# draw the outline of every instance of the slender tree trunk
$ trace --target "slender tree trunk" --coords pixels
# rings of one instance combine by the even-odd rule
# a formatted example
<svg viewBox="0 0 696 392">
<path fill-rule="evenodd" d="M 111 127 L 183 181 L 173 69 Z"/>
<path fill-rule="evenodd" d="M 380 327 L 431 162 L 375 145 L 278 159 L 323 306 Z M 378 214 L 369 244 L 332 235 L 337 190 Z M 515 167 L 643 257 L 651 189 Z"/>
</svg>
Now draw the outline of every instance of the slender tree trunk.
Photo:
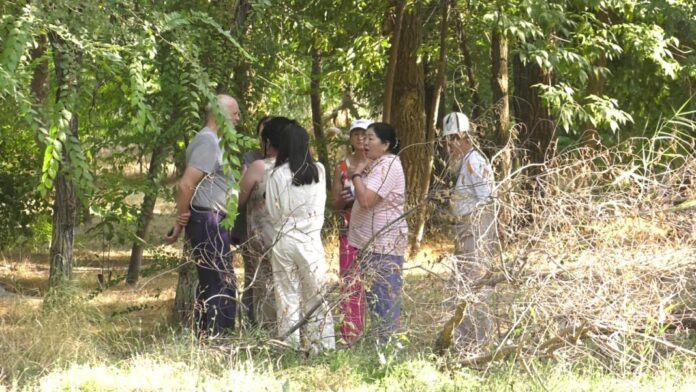
<svg viewBox="0 0 696 392">
<path fill-rule="evenodd" d="M 589 121 L 582 125 L 581 142 L 582 146 L 596 149 L 601 146 L 601 138 L 595 126 L 594 127 Z M 591 95 L 602 96 L 604 90 L 605 78 L 599 74 L 591 73 L 588 79 L 588 83 L 586 93 L 587 96 Z M 606 55 L 601 54 L 593 66 L 598 67 L 606 67 L 607 63 Z"/>
<path fill-rule="evenodd" d="M 491 61 L 492 70 L 491 81 L 491 85 L 494 105 L 496 133 L 496 140 L 499 146 L 504 146 L 510 141 L 513 136 L 510 124 L 508 86 L 508 48 L 507 39 L 497 26 L 492 32 Z M 507 148 L 501 155 L 500 167 L 499 168 L 500 172 L 503 177 L 507 176 L 511 171 L 512 167 L 512 156 L 511 149 Z"/>
<path fill-rule="evenodd" d="M 186 262 L 179 267 L 173 311 L 174 322 L 184 327 L 193 327 L 193 316 L 196 299 L 196 292 L 198 281 L 196 270 L 194 262 Z M 187 242 L 184 246 L 184 254 L 189 255 L 190 251 Z"/>
<path fill-rule="evenodd" d="M 136 239 L 133 244 L 131 254 L 126 281 L 130 284 L 134 284 L 138 281 L 146 239 L 153 216 L 155 204 L 158 196 L 158 191 L 157 180 L 161 173 L 167 150 L 162 145 L 157 145 L 153 150 L 148 171 L 146 186 L 147 191 L 145 193 L 137 223 L 136 234 Z"/>
<path fill-rule="evenodd" d="M 395 76 L 392 121 L 401 140 L 402 150 L 400 154 L 402 160 L 407 181 L 406 188 L 406 207 L 411 208 L 422 201 L 427 196 L 421 192 L 428 187 L 422 183 L 430 180 L 428 173 L 430 169 L 432 158 L 432 150 L 425 142 L 427 131 L 425 120 L 424 78 L 423 64 L 418 61 L 417 52 L 422 39 L 421 2 L 417 1 L 404 14 L 398 54 L 399 60 Z M 416 236 L 422 227 L 422 215 L 416 214 L 409 222 L 411 236 L 410 243 L 412 248 L 416 247 Z"/>
<path fill-rule="evenodd" d="M 596 149 L 601 146 L 601 138 L 594 125 L 592 125 L 589 121 L 581 126 L 581 137 L 580 142 L 582 146 Z M 599 74 L 593 72 L 589 75 L 586 93 L 587 96 L 592 95 L 601 96 L 604 90 L 605 78 Z M 602 23 L 609 24 L 611 23 L 609 15 L 606 11 L 599 11 L 596 16 Z M 607 63 L 607 59 L 603 52 L 601 53 L 599 58 L 594 62 L 594 67 L 606 67 Z"/>
<path fill-rule="evenodd" d="M 319 161 L 323 164 L 328 174 L 330 171 L 326 141 L 323 134 L 322 123 L 321 98 L 321 65 L 322 57 L 321 53 L 316 47 L 312 47 L 311 52 L 312 62 L 310 80 L 310 101 L 312 116 L 313 133 L 317 142 L 318 148 Z M 326 183 L 327 189 L 330 189 L 331 175 L 326 175 Z"/>
<path fill-rule="evenodd" d="M 469 50 L 469 44 L 461 14 L 458 12 L 454 12 L 455 26 L 459 42 L 459 47 L 462 55 L 467 77 L 467 81 L 471 96 L 472 104 L 472 110 L 471 115 L 473 120 L 476 121 L 481 115 L 483 111 L 483 107 L 480 96 L 479 89 L 479 85 L 476 76 L 471 54 Z"/>
<path fill-rule="evenodd" d="M 539 90 L 533 86 L 540 84 L 551 84 L 551 72 L 543 69 L 535 62 L 529 62 L 525 64 L 521 61 L 519 56 L 515 56 L 513 60 L 515 95 L 513 102 L 516 119 L 519 124 L 519 143 L 526 152 L 526 163 L 542 163 L 554 155 L 555 124 L 551 116 L 550 110 L 543 102 L 539 94 Z"/>
<path fill-rule="evenodd" d="M 390 123 L 392 118 L 392 106 L 394 98 L 394 85 L 396 77 L 397 63 L 401 37 L 401 33 L 405 10 L 405 0 L 401 0 L 397 2 L 396 9 L 396 18 L 392 32 L 390 47 L 389 61 L 387 70 L 383 111 L 383 122 Z"/>
<path fill-rule="evenodd" d="M 431 100 L 428 105 L 428 111 L 426 115 L 427 123 L 427 131 L 423 147 L 426 160 L 422 178 L 418 192 L 421 200 L 428 195 L 430 186 L 430 181 L 432 173 L 434 150 L 434 144 L 436 140 L 436 126 L 440 103 L 440 98 L 442 93 L 445 77 L 446 55 L 446 41 L 448 28 L 449 0 L 441 0 L 441 4 L 440 47 L 435 80 L 431 95 Z M 417 213 L 414 225 L 414 234 L 411 249 L 412 254 L 416 253 L 420 247 L 423 238 L 427 212 L 427 204 L 423 204 Z"/>
<path fill-rule="evenodd" d="M 247 59 L 240 55 L 233 64 L 232 71 L 232 77 L 234 85 L 234 90 L 233 95 L 237 97 L 240 105 L 246 105 L 250 92 L 250 86 L 248 74 L 249 70 L 249 65 Z M 251 3 L 247 0 L 237 0 L 234 12 L 234 17 L 231 22 L 230 33 L 240 45 L 244 45 L 248 16 L 251 10 Z M 218 86 L 218 93 L 228 93 L 228 86 L 226 81 L 223 86 Z"/>
<path fill-rule="evenodd" d="M 62 150 L 60 166 L 54 183 L 55 189 L 52 222 L 52 237 L 50 249 L 50 259 L 49 288 L 56 288 L 71 278 L 73 261 L 74 233 L 76 222 L 78 202 L 76 190 L 70 178 L 66 176 L 66 172 L 70 166 L 70 156 L 65 145 Z M 52 47 L 55 73 L 56 77 L 56 103 L 61 102 L 65 90 L 76 87 L 70 85 L 77 82 L 70 79 L 63 61 L 64 51 L 64 42 L 56 33 L 50 32 L 49 39 Z M 68 126 L 68 137 L 78 138 L 78 119 L 76 114 L 72 113 Z M 71 77 L 76 78 L 78 73 Z"/>
</svg>

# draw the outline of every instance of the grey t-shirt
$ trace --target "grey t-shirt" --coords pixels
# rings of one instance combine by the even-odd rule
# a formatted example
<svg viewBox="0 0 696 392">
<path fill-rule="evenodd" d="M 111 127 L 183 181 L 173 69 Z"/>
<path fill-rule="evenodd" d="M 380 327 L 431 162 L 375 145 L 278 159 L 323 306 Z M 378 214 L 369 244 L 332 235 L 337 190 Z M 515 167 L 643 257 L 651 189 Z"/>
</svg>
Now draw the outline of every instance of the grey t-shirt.
<svg viewBox="0 0 696 392">
<path fill-rule="evenodd" d="M 205 175 L 196 188 L 191 204 L 193 208 L 198 207 L 226 212 L 226 198 L 233 191 L 234 178 L 231 172 L 226 175 L 223 171 L 222 159 L 223 155 L 219 145 L 219 140 L 216 134 L 210 128 L 206 127 L 199 131 L 189 144 L 186 151 L 186 159 L 187 165 L 195 168 L 205 173 Z"/>
</svg>

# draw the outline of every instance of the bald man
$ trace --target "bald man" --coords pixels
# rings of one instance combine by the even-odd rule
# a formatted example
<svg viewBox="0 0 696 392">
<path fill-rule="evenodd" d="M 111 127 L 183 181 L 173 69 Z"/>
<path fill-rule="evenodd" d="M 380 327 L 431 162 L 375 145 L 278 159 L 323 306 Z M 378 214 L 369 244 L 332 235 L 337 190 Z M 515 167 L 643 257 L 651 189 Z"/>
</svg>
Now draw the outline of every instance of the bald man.
<svg viewBox="0 0 696 392">
<path fill-rule="evenodd" d="M 187 147 L 186 154 L 186 170 L 178 183 L 176 198 L 177 218 L 172 232 L 164 240 L 169 243 L 174 243 L 180 235 L 183 227 L 192 250 L 192 256 L 196 263 L 199 281 L 194 315 L 199 333 L 213 336 L 234 328 L 236 307 L 235 298 L 236 290 L 228 230 L 223 229 L 220 224 L 226 215 L 226 199 L 231 193 L 234 179 L 231 173 L 225 174 L 223 170 L 223 157 L 219 144 L 218 125 L 211 106 L 206 109 L 206 126 L 196 134 Z M 218 103 L 223 115 L 236 126 L 240 119 L 239 105 L 235 99 L 226 95 L 218 95 Z"/>
</svg>

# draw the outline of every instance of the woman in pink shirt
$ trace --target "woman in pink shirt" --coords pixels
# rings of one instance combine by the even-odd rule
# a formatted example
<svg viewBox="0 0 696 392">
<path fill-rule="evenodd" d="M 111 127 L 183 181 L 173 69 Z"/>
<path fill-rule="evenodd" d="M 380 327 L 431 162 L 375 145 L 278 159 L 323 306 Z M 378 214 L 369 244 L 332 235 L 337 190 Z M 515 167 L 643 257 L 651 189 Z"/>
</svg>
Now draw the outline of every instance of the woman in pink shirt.
<svg viewBox="0 0 696 392">
<path fill-rule="evenodd" d="M 364 280 L 369 288 L 367 292 L 368 307 L 375 318 L 378 341 L 385 342 L 399 328 L 402 280 L 402 269 L 408 234 L 407 224 L 404 218 L 405 180 L 403 169 L 398 155 L 399 145 L 394 128 L 387 123 L 373 123 L 368 128 L 366 134 L 366 156 L 372 161 L 368 164 L 360 163 L 349 167 L 348 172 L 355 189 L 355 200 L 352 211 L 348 239 L 349 245 L 360 251 Z"/>
</svg>

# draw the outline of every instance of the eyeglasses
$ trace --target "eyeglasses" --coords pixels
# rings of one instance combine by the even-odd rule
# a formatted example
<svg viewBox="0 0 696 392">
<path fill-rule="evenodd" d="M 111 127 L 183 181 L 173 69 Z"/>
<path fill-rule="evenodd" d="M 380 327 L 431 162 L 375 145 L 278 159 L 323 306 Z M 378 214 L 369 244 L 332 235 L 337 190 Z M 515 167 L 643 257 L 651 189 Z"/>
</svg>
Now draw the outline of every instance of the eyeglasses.
<svg viewBox="0 0 696 392">
<path fill-rule="evenodd" d="M 462 138 L 463 137 L 458 134 L 449 134 L 451 135 L 447 135 L 441 138 L 442 142 L 453 142 L 461 140 Z"/>
</svg>

